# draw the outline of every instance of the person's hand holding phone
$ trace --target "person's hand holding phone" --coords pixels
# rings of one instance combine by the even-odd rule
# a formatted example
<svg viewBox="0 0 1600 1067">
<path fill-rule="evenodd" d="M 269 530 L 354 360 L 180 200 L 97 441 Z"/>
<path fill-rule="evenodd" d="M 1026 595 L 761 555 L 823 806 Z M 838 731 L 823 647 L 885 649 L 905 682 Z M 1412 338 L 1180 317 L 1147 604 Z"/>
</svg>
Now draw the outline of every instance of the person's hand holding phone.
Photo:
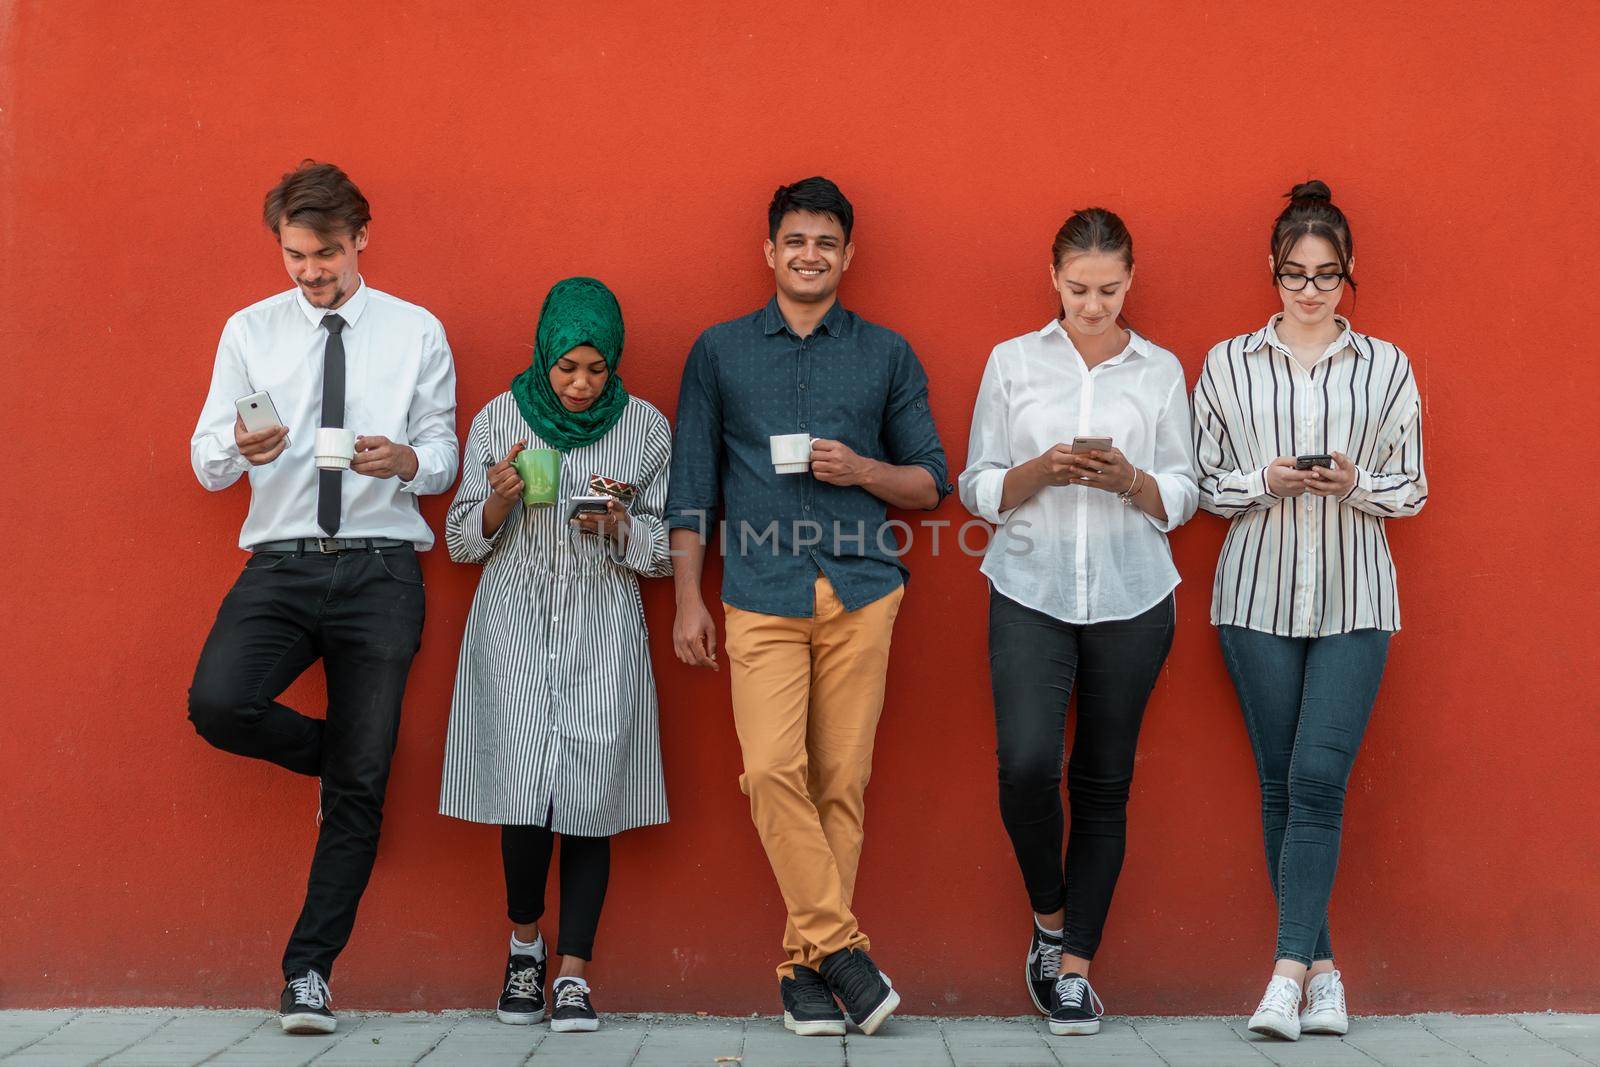
<svg viewBox="0 0 1600 1067">
<path fill-rule="evenodd" d="M 234 430 L 235 441 L 240 453 L 253 465 L 259 466 L 272 462 L 288 447 L 288 428 L 280 425 L 253 432 L 246 430 L 242 418 L 236 415 Z"/>
<path fill-rule="evenodd" d="M 1349 493 L 1354 487 L 1357 475 L 1354 463 L 1344 453 L 1334 452 L 1330 454 L 1334 465 L 1332 469 L 1319 466 L 1314 467 L 1308 472 L 1311 476 L 1307 483 L 1306 489 L 1315 495 L 1341 498 Z"/>
<path fill-rule="evenodd" d="M 607 501 L 605 512 L 578 511 L 570 521 L 572 526 L 583 533 L 599 536 L 609 535 L 617 543 L 621 544 L 631 524 L 631 516 L 627 509 L 620 501 L 613 498 Z"/>
<path fill-rule="evenodd" d="M 349 468 L 352 472 L 375 478 L 399 477 L 406 482 L 416 476 L 418 465 L 416 453 L 410 446 L 395 443 L 382 435 L 357 436 L 355 444 L 355 455 Z"/>
<path fill-rule="evenodd" d="M 1310 488 L 1316 471 L 1320 469 L 1300 470 L 1296 469 L 1296 457 L 1290 456 L 1276 458 L 1267 466 L 1265 477 L 1266 487 L 1272 495 L 1282 498 L 1298 498 Z"/>
<path fill-rule="evenodd" d="M 1078 476 L 1071 482 L 1115 494 L 1119 494 L 1131 488 L 1134 481 L 1134 469 L 1120 449 L 1113 447 L 1106 449 L 1095 449 L 1087 452 L 1069 453 L 1078 470 Z"/>
</svg>

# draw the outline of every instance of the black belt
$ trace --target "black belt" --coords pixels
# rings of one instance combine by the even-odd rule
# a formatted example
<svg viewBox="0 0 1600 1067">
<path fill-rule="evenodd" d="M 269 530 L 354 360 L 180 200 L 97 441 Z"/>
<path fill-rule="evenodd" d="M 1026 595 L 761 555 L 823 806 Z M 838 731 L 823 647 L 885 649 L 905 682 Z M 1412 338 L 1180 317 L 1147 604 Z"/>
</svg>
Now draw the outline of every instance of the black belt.
<svg viewBox="0 0 1600 1067">
<path fill-rule="evenodd" d="M 412 542 L 390 538 L 304 538 L 261 543 L 252 547 L 251 551 L 255 553 L 335 554 L 353 551 L 369 551 L 387 548 L 410 547 Z"/>
</svg>

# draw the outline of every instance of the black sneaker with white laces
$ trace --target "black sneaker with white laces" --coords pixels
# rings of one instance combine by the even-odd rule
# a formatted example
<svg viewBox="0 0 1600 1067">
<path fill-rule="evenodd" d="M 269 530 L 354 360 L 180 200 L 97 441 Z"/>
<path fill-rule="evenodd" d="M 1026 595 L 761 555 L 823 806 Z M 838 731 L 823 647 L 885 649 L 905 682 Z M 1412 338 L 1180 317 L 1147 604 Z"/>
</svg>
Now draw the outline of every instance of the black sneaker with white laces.
<svg viewBox="0 0 1600 1067">
<path fill-rule="evenodd" d="M 544 989 L 545 962 L 530 955 L 511 954 L 508 958 L 502 991 L 497 1005 L 496 1014 L 500 1022 L 513 1025 L 532 1025 L 543 1020 L 546 1007 Z"/>
<path fill-rule="evenodd" d="M 552 988 L 553 1011 L 551 1016 L 550 1029 L 555 1032 L 591 1032 L 598 1029 L 599 1021 L 590 999 L 590 990 L 585 981 L 570 977 L 557 978 Z"/>
<path fill-rule="evenodd" d="M 793 977 L 780 979 L 780 992 L 784 1008 L 783 1020 L 785 1028 L 800 1036 L 843 1036 L 846 1030 L 845 1018 L 820 972 L 797 964 L 793 969 Z"/>
<path fill-rule="evenodd" d="M 1047 933 L 1035 921 L 1032 925 L 1033 931 L 1026 963 L 1026 979 L 1030 997 L 1038 1010 L 1047 1016 L 1056 1008 L 1055 987 L 1059 974 L 1061 956 L 1064 948 L 1064 936 Z"/>
<path fill-rule="evenodd" d="M 1085 977 L 1074 972 L 1058 977 L 1054 993 L 1057 1004 L 1049 1017 L 1049 1030 L 1055 1036 L 1071 1036 L 1092 1035 L 1099 1031 L 1105 1008 Z"/>
<path fill-rule="evenodd" d="M 291 1034 L 324 1034 L 335 1032 L 337 1021 L 331 1009 L 331 992 L 325 979 L 316 970 L 309 970 L 293 976 L 288 980 L 280 998 L 280 1022 L 283 1032 Z"/>
<path fill-rule="evenodd" d="M 873 1034 L 900 1004 L 900 998 L 887 976 L 882 974 L 864 950 L 841 949 L 824 958 L 821 967 L 821 973 L 830 990 L 841 1004 L 848 1019 L 865 1035 Z"/>
</svg>

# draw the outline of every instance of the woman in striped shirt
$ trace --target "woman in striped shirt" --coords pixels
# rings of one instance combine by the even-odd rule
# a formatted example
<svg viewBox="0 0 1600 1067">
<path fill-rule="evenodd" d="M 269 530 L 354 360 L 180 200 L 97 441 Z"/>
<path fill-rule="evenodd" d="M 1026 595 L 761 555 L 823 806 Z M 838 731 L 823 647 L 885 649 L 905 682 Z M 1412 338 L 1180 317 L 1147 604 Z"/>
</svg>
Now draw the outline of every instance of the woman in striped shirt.
<svg viewBox="0 0 1600 1067">
<path fill-rule="evenodd" d="M 654 406 L 628 394 L 616 372 L 624 340 L 620 308 L 611 292 L 594 279 L 570 278 L 554 285 L 540 312 L 533 365 L 475 416 L 464 451 L 461 485 L 445 521 L 451 559 L 485 565 L 463 635 L 447 740 L 440 811 L 455 818 L 500 825 L 509 918 L 514 925 L 497 1016 L 504 1023 L 536 1023 L 545 1016 L 546 946 L 538 927 L 555 836 L 560 834 L 560 973 L 551 989 L 553 1031 L 596 1030 L 586 973 L 609 876 L 609 837 L 631 827 L 666 822 L 655 691 L 637 577 L 671 573 L 663 514 L 671 449 L 668 422 Z M 512 461 L 527 447 L 560 450 L 557 503 L 542 507 L 522 504 L 523 483 Z M 590 494 L 593 476 L 636 487 L 630 505 L 613 499 L 606 514 L 567 518 L 570 497 Z"/>
<path fill-rule="evenodd" d="M 1213 347 L 1192 395 L 1201 507 L 1231 520 L 1216 573 L 1211 612 L 1258 764 L 1266 853 L 1279 913 L 1274 975 L 1249 1025 L 1252 1031 L 1293 1040 L 1303 1032 L 1344 1034 L 1348 1026 L 1344 990 L 1334 965 L 1327 916 L 1339 848 L 1346 783 L 1378 689 L 1391 635 L 1400 625 L 1394 570 L 1385 533 L 1385 520 L 1415 514 L 1427 500 L 1417 388 L 1408 359 L 1395 345 L 1353 331 L 1335 309 L 1354 280 L 1351 228 L 1323 182 L 1297 185 L 1272 230 L 1269 263 L 1283 308 L 1265 327 Z"/>
</svg>

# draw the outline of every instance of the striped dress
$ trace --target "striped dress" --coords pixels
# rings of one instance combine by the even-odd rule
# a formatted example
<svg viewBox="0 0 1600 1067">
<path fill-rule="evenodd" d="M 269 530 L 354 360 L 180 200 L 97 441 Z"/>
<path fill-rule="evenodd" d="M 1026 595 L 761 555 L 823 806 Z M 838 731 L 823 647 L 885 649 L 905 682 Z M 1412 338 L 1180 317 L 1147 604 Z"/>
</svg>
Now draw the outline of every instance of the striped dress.
<svg viewBox="0 0 1600 1067">
<path fill-rule="evenodd" d="M 1353 331 L 1341 317 L 1342 333 L 1308 371 L 1276 336 L 1275 319 L 1259 330 L 1216 345 L 1208 355 L 1193 394 L 1193 419 L 1201 508 L 1232 520 L 1214 578 L 1211 623 L 1238 626 L 1289 637 L 1313 638 L 1366 628 L 1399 631 L 1400 615 L 1395 570 L 1385 530 L 1386 520 L 1417 514 L 1427 501 L 1419 394 L 1409 360 L 1396 345 Z M 1309 494 L 1281 499 L 1267 490 L 1264 469 L 1277 457 L 1342 452 L 1357 466 L 1357 483 L 1343 500 Z"/>
<path fill-rule="evenodd" d="M 668 820 L 660 753 L 657 704 L 638 576 L 666 576 L 671 570 L 663 514 L 671 451 L 669 422 L 652 404 L 632 397 L 618 423 L 601 439 L 562 456 L 559 499 L 554 507 L 530 508 L 518 503 L 492 539 L 483 536 L 482 509 L 489 492 L 485 472 L 523 438 L 530 448 L 546 447 L 526 422 L 509 391 L 494 398 L 474 419 L 463 455 L 462 483 L 446 517 L 446 542 L 453 561 L 485 564 L 462 639 L 446 745 L 439 811 L 452 817 L 490 824 L 546 825 L 561 835 L 603 836 Z M 620 552 L 601 538 L 571 530 L 566 521 L 568 499 L 587 493 L 591 474 L 636 485 L 631 535 Z"/>
</svg>

